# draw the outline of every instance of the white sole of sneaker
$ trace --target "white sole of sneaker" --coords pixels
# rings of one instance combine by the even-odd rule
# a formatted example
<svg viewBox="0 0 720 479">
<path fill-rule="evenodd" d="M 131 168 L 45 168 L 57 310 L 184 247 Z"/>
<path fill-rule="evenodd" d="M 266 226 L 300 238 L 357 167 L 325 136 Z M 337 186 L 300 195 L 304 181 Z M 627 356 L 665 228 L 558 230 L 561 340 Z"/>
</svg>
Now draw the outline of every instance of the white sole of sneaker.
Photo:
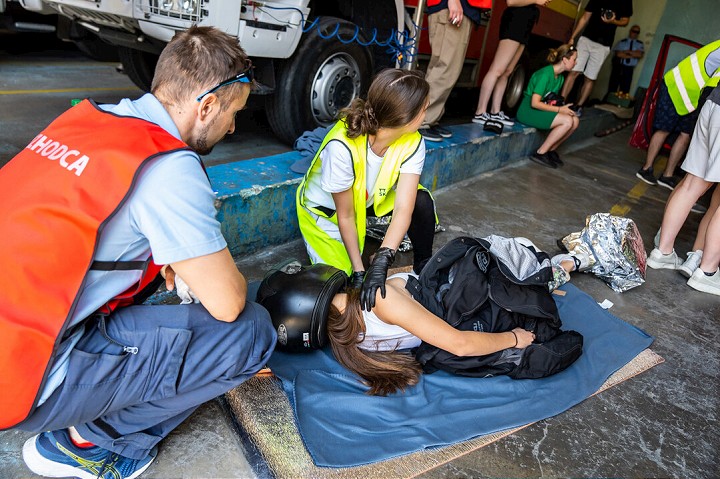
<svg viewBox="0 0 720 479">
<path fill-rule="evenodd" d="M 672 264 L 656 261 L 648 256 L 647 261 L 647 266 L 651 267 L 653 269 L 666 269 L 675 270 L 679 268 L 679 266 L 675 264 Z"/>
<path fill-rule="evenodd" d="M 657 184 L 658 185 L 662 187 L 666 188 L 672 191 L 673 189 L 674 191 L 674 187 L 668 184 L 666 184 L 662 182 L 658 181 Z"/>
<path fill-rule="evenodd" d="M 703 292 L 720 296 L 720 289 L 711 286 L 695 280 L 692 276 L 687 283 L 690 287 L 696 290 Z"/>
<path fill-rule="evenodd" d="M 487 120 L 481 119 L 476 119 L 474 118 L 473 117 L 472 122 L 478 124 L 482 124 L 484 125 Z"/>
<path fill-rule="evenodd" d="M 33 436 L 24 443 L 22 453 L 23 460 L 28 468 L 36 474 L 46 477 L 55 477 L 59 478 L 74 477 L 81 479 L 97 479 L 97 475 L 89 472 L 81 470 L 72 466 L 55 462 L 48 459 L 41 455 L 36 446 L 37 436 Z M 153 462 L 155 458 L 147 463 L 147 464 L 125 479 L 135 479 L 147 469 Z"/>
<path fill-rule="evenodd" d="M 637 178 L 650 185 L 657 185 L 656 181 L 655 183 L 649 181 L 644 178 L 638 173 L 637 172 L 635 176 L 637 177 Z"/>
<path fill-rule="evenodd" d="M 694 270 L 692 270 L 688 267 L 682 265 L 677 268 L 677 269 L 680 273 L 682 275 L 687 278 L 691 278 L 694 272 Z"/>
</svg>

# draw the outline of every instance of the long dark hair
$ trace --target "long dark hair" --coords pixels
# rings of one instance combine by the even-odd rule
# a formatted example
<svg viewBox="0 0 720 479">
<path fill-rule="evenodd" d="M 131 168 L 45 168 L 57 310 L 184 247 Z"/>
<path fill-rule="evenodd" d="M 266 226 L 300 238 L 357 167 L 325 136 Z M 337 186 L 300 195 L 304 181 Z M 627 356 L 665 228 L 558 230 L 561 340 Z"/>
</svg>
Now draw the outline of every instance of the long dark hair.
<svg viewBox="0 0 720 479">
<path fill-rule="evenodd" d="M 418 116 L 427 102 L 429 91 L 429 86 L 422 72 L 417 70 L 385 69 L 378 74 L 373 81 L 368 91 L 367 100 L 357 98 L 347 107 L 340 111 L 340 117 L 346 124 L 348 138 L 354 138 L 368 134 L 376 134 L 379 128 L 397 128 L 408 124 Z"/>
<path fill-rule="evenodd" d="M 359 289 L 352 289 L 347 292 L 347 306 L 342 314 L 334 305 L 330 306 L 328 321 L 328 335 L 334 356 L 343 366 L 360 376 L 370 388 L 367 394 L 384 396 L 417 384 L 422 370 L 420 365 L 412 356 L 394 351 L 371 351 L 362 349 L 358 347 L 366 331 L 359 300 Z"/>
</svg>

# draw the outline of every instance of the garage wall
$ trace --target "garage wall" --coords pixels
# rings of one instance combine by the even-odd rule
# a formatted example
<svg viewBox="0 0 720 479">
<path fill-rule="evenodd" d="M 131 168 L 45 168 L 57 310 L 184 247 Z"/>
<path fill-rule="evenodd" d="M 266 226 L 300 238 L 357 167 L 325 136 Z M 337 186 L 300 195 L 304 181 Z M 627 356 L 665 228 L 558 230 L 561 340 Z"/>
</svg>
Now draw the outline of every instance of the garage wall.
<svg viewBox="0 0 720 479">
<path fill-rule="evenodd" d="M 718 15 L 718 0 L 695 0 L 689 1 L 674 0 L 667 2 L 664 12 L 656 30 L 651 48 L 648 50 L 646 44 L 646 61 L 637 67 L 642 69 L 636 85 L 648 87 L 664 34 L 672 34 L 705 44 L 720 38 L 720 24 Z M 674 67 L 678 62 L 695 50 L 680 46 L 676 46 L 671 49 L 668 59 L 667 69 Z M 656 2 L 651 0 L 650 5 Z"/>
</svg>

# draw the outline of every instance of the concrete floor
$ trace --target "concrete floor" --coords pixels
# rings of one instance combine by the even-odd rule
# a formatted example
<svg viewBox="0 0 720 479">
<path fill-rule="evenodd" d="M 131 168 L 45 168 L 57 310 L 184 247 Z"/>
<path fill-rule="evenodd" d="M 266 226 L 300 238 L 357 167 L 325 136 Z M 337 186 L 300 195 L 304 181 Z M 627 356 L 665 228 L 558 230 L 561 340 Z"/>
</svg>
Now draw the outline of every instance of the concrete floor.
<svg viewBox="0 0 720 479">
<path fill-rule="evenodd" d="M 717 427 L 720 377 L 720 297 L 699 293 L 686 286 L 684 277 L 672 271 L 648 271 L 646 284 L 623 294 L 615 293 L 600 280 L 589 275 L 575 274 L 572 281 L 599 301 L 607 298 L 615 304 L 610 312 L 656 337 L 653 347 L 667 362 L 586 401 L 559 416 L 537 423 L 495 443 L 424 474 L 423 478 L 470 477 L 643 477 L 720 478 L 720 434 Z M 554 171 L 526 161 L 512 167 L 485 174 L 437 192 L 438 212 L 447 232 L 437 235 L 437 247 L 458 235 L 484 236 L 491 233 L 507 236 L 526 236 L 551 253 L 556 252 L 555 239 L 582 228 L 586 214 L 618 210 L 635 220 L 648 246 L 659 226 L 668 190 L 646 186 L 634 177 L 645 153 L 627 147 L 628 129 L 600 140 L 594 140 L 562 152 L 566 167 Z M 0 159 L 8 159 L 74 98 L 81 95 L 76 92 L 3 94 L 16 89 L 48 89 L 47 78 L 68 78 L 62 88 L 101 88 L 102 84 L 125 90 L 102 93 L 106 102 L 134 92 L 123 76 L 115 76 L 114 65 L 93 63 L 80 58 L 57 60 L 74 64 L 54 69 L 46 68 L 47 58 L 27 65 L 24 60 L 0 58 Z M 159 458 L 143 477 L 271 477 L 249 444 L 242 442 L 220 401 L 204 405 L 162 444 Z M 304 254 L 299 241 L 237 259 L 240 268 L 250 280 L 260 279 L 265 271 L 283 259 Z M 30 477 L 19 455 L 26 434 L 13 430 L 0 432 L 0 478 Z M 682 255 L 690 249 L 700 216 L 691 214 L 675 246 Z M 100 85 L 89 79 L 105 68 Z M 409 255 L 401 255 L 398 264 L 409 263 Z M 236 134 L 238 141 L 259 141 Z M 242 148 L 227 149 L 234 158 Z"/>
</svg>

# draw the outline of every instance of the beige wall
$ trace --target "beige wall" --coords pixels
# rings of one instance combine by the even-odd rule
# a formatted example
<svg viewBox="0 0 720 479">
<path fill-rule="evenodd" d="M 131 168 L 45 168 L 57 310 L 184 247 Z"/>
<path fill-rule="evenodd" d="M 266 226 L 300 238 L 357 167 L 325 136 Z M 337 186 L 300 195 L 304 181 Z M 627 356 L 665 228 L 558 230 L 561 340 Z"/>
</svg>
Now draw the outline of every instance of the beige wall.
<svg viewBox="0 0 720 479">
<path fill-rule="evenodd" d="M 630 22 L 626 27 L 618 27 L 617 30 L 614 45 L 618 41 L 628 36 L 629 30 L 632 25 L 637 24 L 641 27 L 641 32 L 639 38 L 644 44 L 646 55 L 650 50 L 652 44 L 655 39 L 655 32 L 665 9 L 667 0 L 633 0 L 633 17 L 631 17 Z M 611 67 L 610 58 L 607 59 L 602 68 L 590 98 L 601 98 L 606 94 Z M 642 69 L 646 58 L 644 57 L 638 64 L 635 69 L 631 89 L 631 93 L 635 92 Z M 662 38 L 658 38 L 658 42 L 662 42 Z"/>
</svg>

